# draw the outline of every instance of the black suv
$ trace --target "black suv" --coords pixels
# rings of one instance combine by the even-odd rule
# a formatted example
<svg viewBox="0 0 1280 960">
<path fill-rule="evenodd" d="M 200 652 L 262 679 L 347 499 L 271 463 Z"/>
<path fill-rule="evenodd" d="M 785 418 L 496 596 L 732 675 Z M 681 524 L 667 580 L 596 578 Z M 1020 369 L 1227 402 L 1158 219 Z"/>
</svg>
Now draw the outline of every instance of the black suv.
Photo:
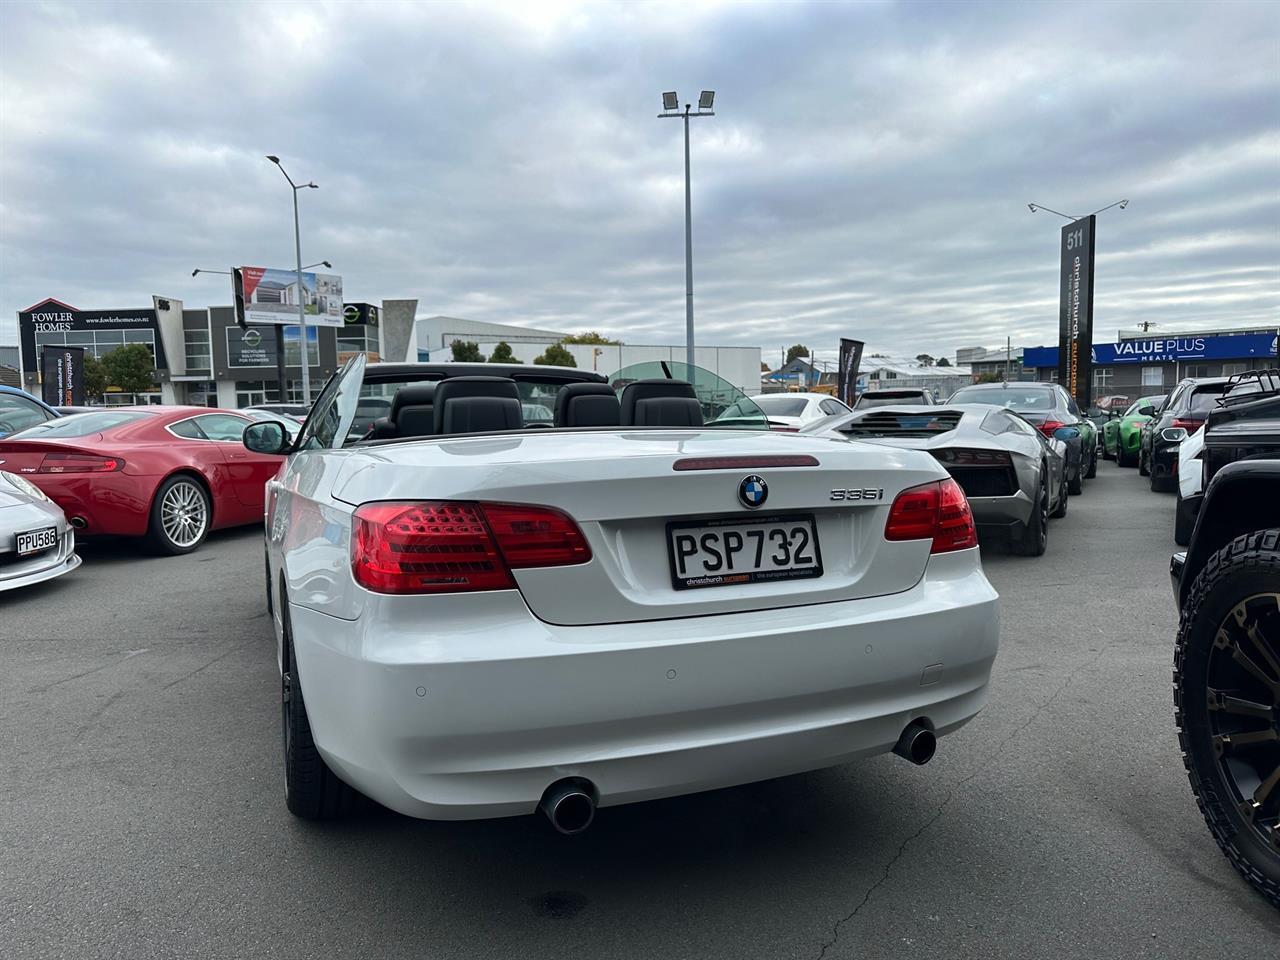
<svg viewBox="0 0 1280 960">
<path fill-rule="evenodd" d="M 1160 410 L 1143 408 L 1139 413 L 1153 418 L 1143 429 L 1138 468 L 1140 476 L 1150 476 L 1150 489 L 1158 492 L 1172 489 L 1176 481 L 1179 445 L 1186 436 L 1199 430 L 1231 377 L 1185 379 L 1176 386 Z"/>
</svg>

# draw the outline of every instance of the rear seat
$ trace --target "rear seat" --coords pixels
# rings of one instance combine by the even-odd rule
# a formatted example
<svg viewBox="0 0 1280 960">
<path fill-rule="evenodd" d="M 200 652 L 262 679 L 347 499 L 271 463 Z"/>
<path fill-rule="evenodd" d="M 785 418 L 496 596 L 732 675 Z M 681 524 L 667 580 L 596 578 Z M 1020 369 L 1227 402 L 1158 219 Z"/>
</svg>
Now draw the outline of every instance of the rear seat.
<svg viewBox="0 0 1280 960">
<path fill-rule="evenodd" d="M 558 391 L 555 402 L 554 421 L 556 426 L 571 427 L 614 426 L 621 423 L 621 406 L 616 393 L 608 384 L 583 382 L 567 384 Z"/>
<path fill-rule="evenodd" d="M 700 405 L 692 385 L 686 381 L 657 379 L 633 381 L 624 388 L 621 399 L 621 425 L 626 426 L 702 426 L 704 422 Z"/>
<path fill-rule="evenodd" d="M 523 428 L 523 420 L 519 392 L 515 381 L 509 378 L 475 376 L 471 377 L 455 377 L 440 382 L 434 394 L 434 432 L 439 435 L 447 435 Z"/>
<path fill-rule="evenodd" d="M 388 439 L 432 435 L 434 427 L 433 398 L 438 384 L 434 381 L 425 381 L 418 383 L 408 384 L 399 388 L 393 398 L 389 417 L 375 420 L 368 439 Z"/>
</svg>

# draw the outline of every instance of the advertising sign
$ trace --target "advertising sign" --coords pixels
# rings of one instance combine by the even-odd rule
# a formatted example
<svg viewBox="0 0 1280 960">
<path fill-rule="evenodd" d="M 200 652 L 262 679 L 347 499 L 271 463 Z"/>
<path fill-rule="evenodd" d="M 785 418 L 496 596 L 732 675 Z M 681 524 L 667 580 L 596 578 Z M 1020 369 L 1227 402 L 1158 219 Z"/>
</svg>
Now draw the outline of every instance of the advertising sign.
<svg viewBox="0 0 1280 960">
<path fill-rule="evenodd" d="M 298 303 L 302 303 L 307 325 L 340 327 L 344 325 L 341 276 L 302 271 L 300 288 L 297 271 L 257 267 L 243 266 L 232 271 L 238 313 L 242 297 L 244 322 L 248 324 L 298 324 Z"/>
<path fill-rule="evenodd" d="M 345 325 L 364 325 L 375 327 L 379 326 L 379 308 L 373 304 L 359 302 L 344 304 L 343 319 Z"/>
<path fill-rule="evenodd" d="M 852 406 L 861 382 L 859 378 L 859 368 L 864 346 L 863 341 L 841 338 L 840 343 L 837 397 L 847 405 Z"/>
<path fill-rule="evenodd" d="M 166 356 L 158 330 L 155 310 L 147 308 L 97 311 L 83 311 L 51 298 L 18 313 L 19 330 L 23 368 L 30 373 L 39 368 L 39 348 L 71 345 L 96 346 L 98 355 L 109 351 L 111 347 L 140 341 L 151 347 L 158 368 L 167 369 Z"/>
<path fill-rule="evenodd" d="M 1082 408 L 1090 406 L 1091 388 L 1094 257 L 1096 216 L 1091 215 L 1063 226 L 1061 236 L 1060 321 L 1058 361 L 1058 380 Z"/>
<path fill-rule="evenodd" d="M 1197 335 L 1125 339 L 1112 343 L 1096 343 L 1091 350 L 1092 365 L 1154 363 L 1180 361 L 1263 359 L 1276 356 L 1277 334 Z M 1060 349 L 1052 347 L 1026 348 L 1023 358 L 1024 367 L 1032 368 L 1059 367 Z"/>
<path fill-rule="evenodd" d="M 84 347 L 44 347 L 41 353 L 42 399 L 51 406 L 82 406 L 85 402 L 84 373 Z"/>
<path fill-rule="evenodd" d="M 261 325 L 242 328 L 229 326 L 225 328 L 227 343 L 227 366 L 234 368 L 257 367 L 276 367 L 278 356 L 275 325 Z M 299 327 L 284 327 L 285 359 L 290 367 L 300 367 L 301 357 L 299 346 Z M 308 326 L 308 341 L 314 362 L 318 346 L 318 332 L 315 327 Z"/>
</svg>

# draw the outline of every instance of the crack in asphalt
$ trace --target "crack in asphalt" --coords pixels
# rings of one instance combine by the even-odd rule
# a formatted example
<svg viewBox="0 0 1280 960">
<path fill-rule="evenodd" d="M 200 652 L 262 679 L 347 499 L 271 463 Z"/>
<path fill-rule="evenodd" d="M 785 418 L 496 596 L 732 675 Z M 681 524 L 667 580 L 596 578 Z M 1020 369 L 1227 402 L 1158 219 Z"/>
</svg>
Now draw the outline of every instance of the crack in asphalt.
<svg viewBox="0 0 1280 960">
<path fill-rule="evenodd" d="M 1002 754 L 1007 745 L 1014 741 L 1047 709 L 1066 691 L 1080 674 L 1097 663 L 1113 645 L 1109 642 L 1071 671 L 1058 688 L 1033 711 L 1028 718 L 1003 738 L 986 758 L 978 763 L 972 772 L 958 780 L 941 801 L 933 815 L 903 841 L 896 852 L 884 866 L 881 876 L 869 887 L 861 900 L 850 913 L 836 921 L 832 928 L 832 937 L 823 943 L 817 960 L 824 960 L 828 951 L 839 942 L 841 929 L 855 918 L 869 902 L 874 894 L 888 879 L 895 865 L 903 856 L 910 845 L 940 819 L 958 789 L 974 779 Z"/>
<path fill-rule="evenodd" d="M 187 673 L 164 685 L 161 689 L 166 690 L 196 675 L 215 663 L 224 659 L 234 653 L 244 648 L 254 641 L 246 641 L 235 645 L 234 646 L 206 662 L 199 667 Z"/>
</svg>

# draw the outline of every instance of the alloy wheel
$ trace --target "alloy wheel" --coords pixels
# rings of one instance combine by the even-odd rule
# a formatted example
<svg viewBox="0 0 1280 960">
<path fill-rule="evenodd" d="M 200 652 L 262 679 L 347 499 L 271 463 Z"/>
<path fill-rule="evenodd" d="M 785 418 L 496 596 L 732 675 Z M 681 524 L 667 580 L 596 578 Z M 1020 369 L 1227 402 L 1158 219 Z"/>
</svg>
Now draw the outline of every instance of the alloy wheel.
<svg viewBox="0 0 1280 960">
<path fill-rule="evenodd" d="M 196 483 L 186 480 L 181 480 L 171 485 L 165 493 L 160 509 L 161 523 L 165 535 L 175 546 L 185 548 L 197 544 L 203 536 L 208 523 L 208 508 L 204 492 Z"/>
<path fill-rule="evenodd" d="M 1234 803 L 1244 819 L 1268 847 L 1280 853 L 1280 593 L 1261 593 L 1243 599 L 1226 613 L 1218 628 L 1209 656 L 1207 700 L 1210 737 L 1223 780 L 1231 792 L 1228 802 Z"/>
</svg>

